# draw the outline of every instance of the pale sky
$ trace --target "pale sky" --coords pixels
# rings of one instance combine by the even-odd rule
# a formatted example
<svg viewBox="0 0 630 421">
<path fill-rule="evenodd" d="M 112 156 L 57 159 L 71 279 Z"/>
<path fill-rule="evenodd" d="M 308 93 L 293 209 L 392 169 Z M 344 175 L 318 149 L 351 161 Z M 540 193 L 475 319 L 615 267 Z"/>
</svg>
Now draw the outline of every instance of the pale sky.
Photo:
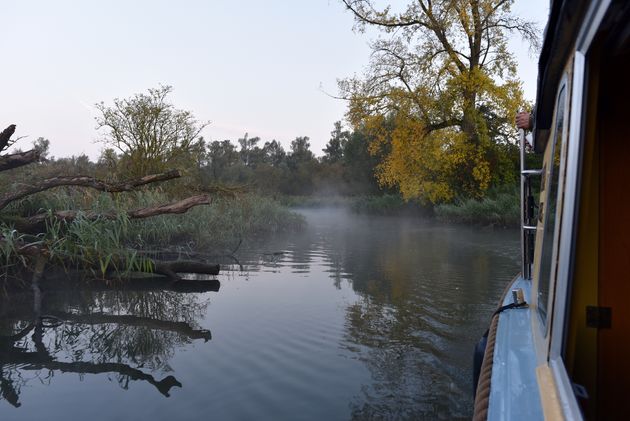
<svg viewBox="0 0 630 421">
<path fill-rule="evenodd" d="M 50 139 L 52 155 L 59 157 L 85 153 L 95 160 L 102 148 L 95 126 L 95 103 L 102 101 L 109 105 L 115 97 L 124 98 L 164 84 L 173 86 L 172 102 L 178 108 L 192 111 L 198 119 L 212 121 L 202 134 L 208 141 L 230 139 L 234 142 L 246 132 L 263 140 L 279 140 L 286 148 L 295 136 L 310 136 L 312 149 L 318 156 L 327 142 L 334 122 L 344 118 L 346 104 L 323 93 L 337 94 L 337 79 L 362 73 L 369 60 L 368 42 L 374 35 L 353 33 L 353 18 L 338 0 L 286 0 L 196 1 L 138 0 L 134 1 L 0 0 L 0 63 L 0 130 L 13 123 L 17 124 L 17 135 L 29 135 L 17 145 L 25 149 L 40 136 Z M 522 43 L 514 41 L 511 46 L 517 56 L 527 98 L 535 100 L 537 58 L 530 56 Z M 547 17 L 548 0 L 517 0 L 513 11 L 538 22 L 542 31 Z"/>
</svg>

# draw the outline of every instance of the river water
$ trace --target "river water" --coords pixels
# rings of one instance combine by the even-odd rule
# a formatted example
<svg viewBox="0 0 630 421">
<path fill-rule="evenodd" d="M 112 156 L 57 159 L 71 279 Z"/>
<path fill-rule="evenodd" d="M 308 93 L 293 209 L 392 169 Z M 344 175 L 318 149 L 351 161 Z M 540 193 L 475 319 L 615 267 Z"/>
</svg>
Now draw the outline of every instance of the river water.
<svg viewBox="0 0 630 421">
<path fill-rule="evenodd" d="M 119 290 L 75 288 L 45 291 L 42 300 L 43 323 L 32 324 L 32 295 L 6 294 L 0 300 L 0 420 L 111 420 L 247 420 L 468 419 L 472 413 L 471 382 L 472 348 L 484 331 L 503 288 L 518 270 L 519 254 L 518 235 L 516 231 L 441 225 L 416 219 L 360 216 L 338 210 L 303 210 L 309 226 L 302 233 L 276 239 L 238 251 L 242 270 L 235 264 L 224 266 L 218 291 L 193 293 L 153 290 Z"/>
</svg>

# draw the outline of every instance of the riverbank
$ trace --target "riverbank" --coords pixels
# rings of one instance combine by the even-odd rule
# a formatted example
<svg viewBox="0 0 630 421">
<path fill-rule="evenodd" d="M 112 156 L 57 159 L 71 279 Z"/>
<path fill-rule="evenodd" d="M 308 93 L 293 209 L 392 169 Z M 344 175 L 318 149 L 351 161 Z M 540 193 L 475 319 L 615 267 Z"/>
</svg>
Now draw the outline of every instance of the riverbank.
<svg viewBox="0 0 630 421">
<path fill-rule="evenodd" d="M 510 188 L 491 190 L 484 199 L 479 200 L 475 199 L 467 199 L 454 204 L 445 204 L 437 205 L 434 209 L 435 217 L 442 222 L 490 226 L 509 227 L 517 227 L 520 222 L 520 196 L 518 190 Z"/>
<path fill-rule="evenodd" d="M 384 194 L 382 195 L 348 196 L 282 196 L 277 199 L 283 205 L 292 208 L 305 208 L 314 209 L 330 207 L 346 208 L 358 214 L 378 215 L 407 216 L 431 216 L 431 209 L 420 205 L 414 202 L 405 201 L 400 195 L 394 194 Z"/>
<path fill-rule="evenodd" d="M 432 206 L 424 206 L 412 201 L 405 201 L 400 195 L 392 194 L 365 196 L 282 196 L 277 199 L 284 206 L 296 208 L 307 208 L 314 209 L 326 207 L 344 207 L 358 214 L 381 215 L 391 215 L 396 216 L 403 215 L 437 219 L 441 222 L 474 225 L 506 227 L 513 227 L 518 226 L 520 218 L 520 199 L 518 190 L 510 187 L 490 190 L 482 200 L 468 199 L 451 204 L 443 204 Z"/>
<path fill-rule="evenodd" d="M 183 214 L 171 214 L 132 220 L 126 215 L 129 209 L 145 209 L 176 200 L 173 196 L 162 191 L 142 191 L 129 193 L 123 196 L 104 193 L 80 192 L 74 188 L 36 194 L 11 204 L 0 226 L 0 235 L 3 239 L 0 257 L 9 267 L 14 263 L 23 263 L 24 257 L 19 251 L 26 243 L 44 249 L 51 260 L 63 266 L 72 265 L 95 268 L 104 274 L 112 266 L 125 271 L 146 263 L 140 256 L 147 250 L 175 250 L 199 252 L 210 254 L 229 254 L 239 247 L 241 243 L 262 239 L 277 233 L 300 231 L 306 224 L 302 216 L 270 198 L 249 194 L 239 194 L 232 197 L 216 197 L 210 204 L 193 207 Z M 51 219 L 44 233 L 36 236 L 17 233 L 11 221 L 11 215 L 32 215 L 47 209 L 64 209 L 78 212 L 76 217 L 68 221 Z"/>
</svg>

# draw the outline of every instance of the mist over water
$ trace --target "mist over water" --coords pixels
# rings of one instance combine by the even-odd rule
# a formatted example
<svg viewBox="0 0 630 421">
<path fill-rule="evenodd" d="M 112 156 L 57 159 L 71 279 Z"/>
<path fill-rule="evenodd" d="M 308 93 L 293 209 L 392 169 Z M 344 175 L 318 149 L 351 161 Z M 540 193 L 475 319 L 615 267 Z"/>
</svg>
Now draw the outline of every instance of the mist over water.
<svg viewBox="0 0 630 421">
<path fill-rule="evenodd" d="M 79 372 L 83 365 L 59 366 L 23 361 L 0 346 L 2 376 L 19 386 L 19 407 L 0 399 L 0 419 L 150 419 L 261 419 L 265 420 L 376 419 L 468 419 L 472 411 L 472 348 L 485 329 L 504 286 L 518 270 L 519 248 L 517 231 L 441 225 L 417 219 L 359 216 L 340 209 L 301 211 L 309 223 L 304 232 L 251 246 L 238 252 L 243 272 L 235 266 L 219 275 L 220 291 L 189 295 L 184 300 L 171 293 L 137 292 L 98 293 L 93 291 L 44 297 L 50 309 L 76 314 L 136 314 L 144 319 L 122 319 L 118 325 L 115 319 L 86 320 L 74 318 L 74 322 L 45 328 L 42 342 L 58 362 L 88 361 L 104 369 Z M 19 316 L 0 309 L 0 329 Z M 30 344 L 28 335 L 22 340 L 30 353 L 37 353 L 37 344 Z M 105 363 L 121 364 L 150 376 L 146 377 Z M 151 317 L 172 323 L 145 322 Z"/>
</svg>

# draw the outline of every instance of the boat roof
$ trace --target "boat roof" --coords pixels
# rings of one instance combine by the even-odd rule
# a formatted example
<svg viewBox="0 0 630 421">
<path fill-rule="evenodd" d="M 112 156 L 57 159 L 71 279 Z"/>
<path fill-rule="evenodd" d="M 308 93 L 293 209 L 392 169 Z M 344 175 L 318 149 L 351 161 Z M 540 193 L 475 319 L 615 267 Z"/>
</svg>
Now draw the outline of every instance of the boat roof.
<svg viewBox="0 0 630 421">
<path fill-rule="evenodd" d="M 539 61 L 537 92 L 534 135 L 536 152 L 544 151 L 552 121 L 557 89 L 559 83 L 568 58 L 573 53 L 573 49 L 568 47 L 574 44 L 586 11 L 591 2 L 587 1 L 563 0 L 551 0 L 549 18 L 544 34 L 544 38 Z"/>
<path fill-rule="evenodd" d="M 586 35 L 581 33 L 586 17 L 593 18 L 593 13 L 588 13 L 589 9 L 596 10 L 601 4 L 610 3 L 606 17 L 599 30 L 609 32 L 609 38 L 614 40 L 613 44 L 607 46 L 607 51 L 611 54 L 626 52 L 630 49 L 630 27 L 627 23 L 630 18 L 630 2 L 626 1 L 596 0 L 592 1 L 584 0 L 552 0 L 550 4 L 550 13 L 544 36 L 539 62 L 536 106 L 535 110 L 534 147 L 536 152 L 544 152 L 552 122 L 557 90 L 565 68 L 570 58 L 575 52 L 575 47 L 578 37 Z"/>
</svg>

